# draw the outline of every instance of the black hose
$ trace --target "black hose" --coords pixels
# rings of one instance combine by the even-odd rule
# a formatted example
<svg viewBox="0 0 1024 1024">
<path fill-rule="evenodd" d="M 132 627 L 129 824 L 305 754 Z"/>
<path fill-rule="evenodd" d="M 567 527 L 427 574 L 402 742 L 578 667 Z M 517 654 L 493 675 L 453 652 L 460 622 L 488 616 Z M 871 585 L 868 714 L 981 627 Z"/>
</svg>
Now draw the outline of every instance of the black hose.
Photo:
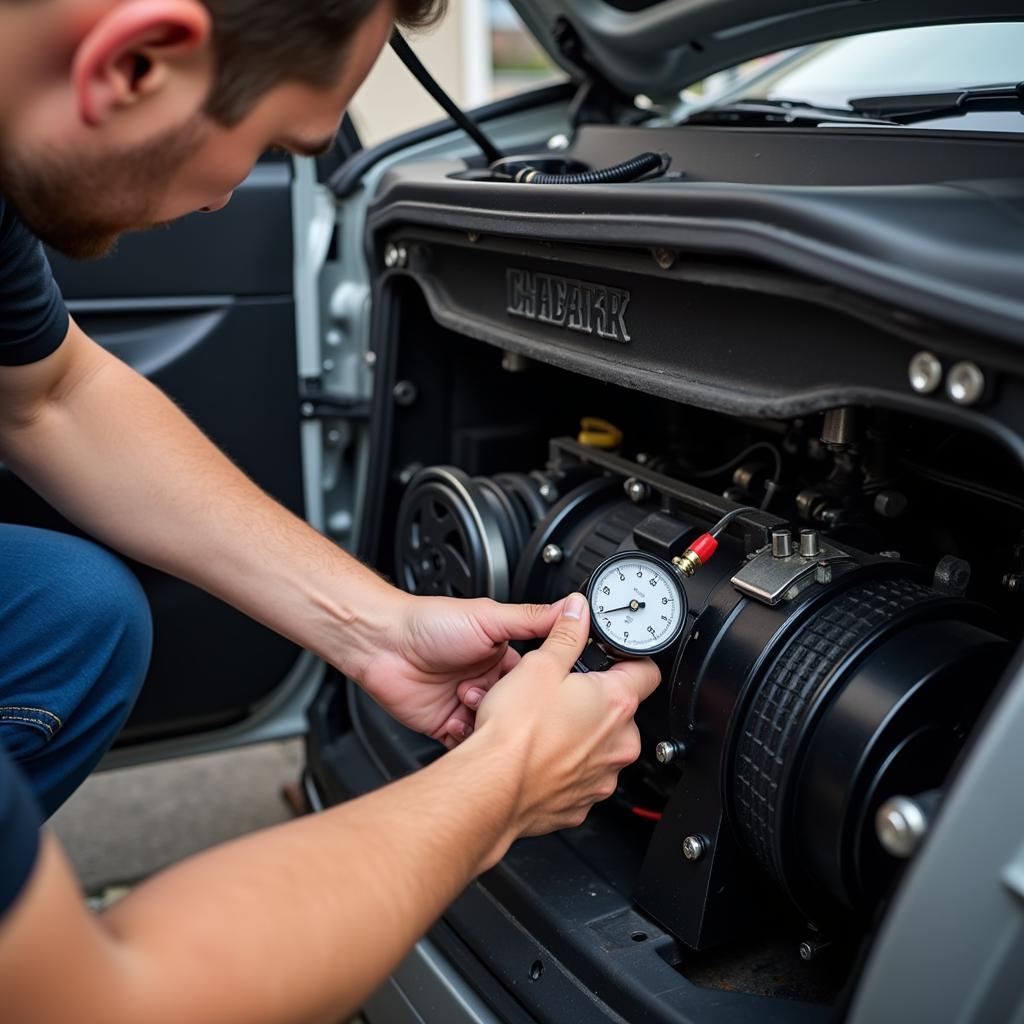
<svg viewBox="0 0 1024 1024">
<path fill-rule="evenodd" d="M 731 511 L 722 517 L 709 531 L 712 537 L 717 538 L 724 530 L 728 524 L 741 515 L 746 513 L 757 512 L 760 510 L 750 506 L 741 506 Z"/>
<path fill-rule="evenodd" d="M 668 153 L 647 152 L 628 160 L 607 168 L 563 175 L 542 173 L 528 164 L 507 164 L 500 170 L 515 182 L 531 184 L 562 185 L 580 185 L 621 183 L 634 181 L 653 173 L 664 174 L 672 161 Z"/>
</svg>

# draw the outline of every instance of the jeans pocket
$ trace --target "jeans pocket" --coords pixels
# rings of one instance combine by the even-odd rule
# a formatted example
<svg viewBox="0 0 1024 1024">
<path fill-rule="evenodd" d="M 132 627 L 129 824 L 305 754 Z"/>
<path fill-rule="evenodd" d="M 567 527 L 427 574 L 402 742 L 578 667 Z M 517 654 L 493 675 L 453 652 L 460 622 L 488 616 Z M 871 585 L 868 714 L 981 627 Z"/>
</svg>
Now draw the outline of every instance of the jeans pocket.
<svg viewBox="0 0 1024 1024">
<path fill-rule="evenodd" d="M 52 712 L 38 707 L 15 705 L 0 705 L 0 725 L 7 723 L 30 726 L 39 731 L 44 739 L 44 744 L 53 739 L 61 728 L 63 723 L 60 717 Z"/>
</svg>

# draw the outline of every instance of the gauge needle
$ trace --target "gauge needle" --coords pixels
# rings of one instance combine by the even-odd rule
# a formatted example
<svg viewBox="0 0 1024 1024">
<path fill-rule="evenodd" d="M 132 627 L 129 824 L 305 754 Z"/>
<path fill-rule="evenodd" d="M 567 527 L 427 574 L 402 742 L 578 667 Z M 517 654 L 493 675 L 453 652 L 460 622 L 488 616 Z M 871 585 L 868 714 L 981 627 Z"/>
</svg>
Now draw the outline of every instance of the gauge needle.
<svg viewBox="0 0 1024 1024">
<path fill-rule="evenodd" d="M 608 614 L 611 612 L 626 610 L 636 611 L 645 607 L 645 602 L 633 600 L 629 605 L 614 609 L 607 610 L 602 614 Z"/>
</svg>

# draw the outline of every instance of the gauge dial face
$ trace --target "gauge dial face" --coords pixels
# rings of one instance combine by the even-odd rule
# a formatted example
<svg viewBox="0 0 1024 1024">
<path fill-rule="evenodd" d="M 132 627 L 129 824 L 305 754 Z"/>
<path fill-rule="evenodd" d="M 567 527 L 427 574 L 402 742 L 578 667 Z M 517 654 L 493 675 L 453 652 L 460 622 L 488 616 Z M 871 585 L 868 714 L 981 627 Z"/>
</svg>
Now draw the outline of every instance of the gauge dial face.
<svg viewBox="0 0 1024 1024">
<path fill-rule="evenodd" d="M 601 564 L 592 575 L 587 591 L 594 637 L 604 645 L 627 656 L 642 656 L 661 652 L 677 640 L 684 626 L 687 610 L 687 599 L 677 572 L 670 564 L 658 558 L 636 550 L 616 554 Z"/>
</svg>

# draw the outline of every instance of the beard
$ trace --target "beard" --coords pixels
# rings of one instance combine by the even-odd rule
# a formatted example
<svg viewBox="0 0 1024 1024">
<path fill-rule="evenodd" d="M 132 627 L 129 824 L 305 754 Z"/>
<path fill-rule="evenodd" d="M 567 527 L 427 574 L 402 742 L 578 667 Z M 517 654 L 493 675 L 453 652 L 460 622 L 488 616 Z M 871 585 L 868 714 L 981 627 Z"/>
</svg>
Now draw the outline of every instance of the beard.
<svg viewBox="0 0 1024 1024">
<path fill-rule="evenodd" d="M 72 258 L 91 260 L 109 254 L 122 234 L 161 225 L 156 215 L 176 173 L 194 150 L 203 135 L 199 117 L 142 145 L 120 154 L 107 153 L 95 157 L 18 153 L 13 145 L 0 140 L 0 194 L 15 209 L 26 226 L 44 243 Z"/>
</svg>

